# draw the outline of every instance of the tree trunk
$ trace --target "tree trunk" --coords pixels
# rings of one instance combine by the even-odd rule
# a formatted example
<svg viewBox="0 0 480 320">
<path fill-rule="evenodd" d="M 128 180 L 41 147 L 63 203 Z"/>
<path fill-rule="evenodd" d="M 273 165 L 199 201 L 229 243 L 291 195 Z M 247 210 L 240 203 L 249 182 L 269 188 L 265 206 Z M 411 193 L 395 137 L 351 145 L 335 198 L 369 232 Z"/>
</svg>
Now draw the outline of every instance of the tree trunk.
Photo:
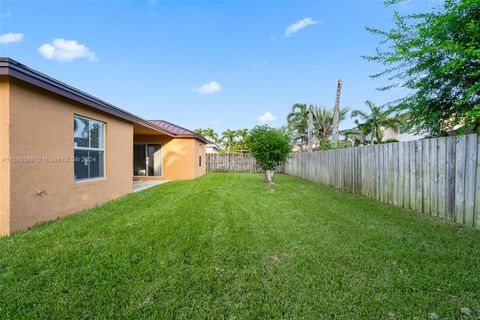
<svg viewBox="0 0 480 320">
<path fill-rule="evenodd" d="M 340 97 L 342 84 L 342 80 L 338 79 L 337 89 L 335 103 L 333 114 L 332 133 L 332 140 L 330 140 L 334 143 L 337 142 L 338 138 L 339 121 L 340 103 Z"/>
<path fill-rule="evenodd" d="M 307 131 L 307 136 L 308 152 L 311 152 L 312 150 L 313 138 L 313 118 L 312 107 L 311 105 L 308 111 Z"/>
<path fill-rule="evenodd" d="M 265 182 L 268 183 L 269 187 L 270 191 L 271 190 L 271 186 L 274 181 L 274 176 L 275 170 L 265 170 Z"/>
</svg>

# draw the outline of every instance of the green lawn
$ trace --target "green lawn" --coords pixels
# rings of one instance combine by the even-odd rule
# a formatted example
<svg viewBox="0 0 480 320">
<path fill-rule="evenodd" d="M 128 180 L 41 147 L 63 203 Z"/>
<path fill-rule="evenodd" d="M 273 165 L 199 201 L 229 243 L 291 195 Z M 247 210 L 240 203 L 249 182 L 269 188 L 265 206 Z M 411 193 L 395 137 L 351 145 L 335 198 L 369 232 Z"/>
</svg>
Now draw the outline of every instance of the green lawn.
<svg viewBox="0 0 480 320">
<path fill-rule="evenodd" d="M 210 174 L 193 181 L 167 183 L 84 212 L 35 227 L 30 230 L 0 240 L 0 318 L 135 318 L 274 318 L 391 319 L 428 318 L 432 312 L 440 318 L 462 318 L 461 308 L 470 308 L 473 317 L 480 317 L 480 231 L 452 225 L 358 196 L 344 193 L 328 187 L 286 176 L 278 176 L 273 192 L 269 192 L 260 175 L 236 174 Z"/>
</svg>

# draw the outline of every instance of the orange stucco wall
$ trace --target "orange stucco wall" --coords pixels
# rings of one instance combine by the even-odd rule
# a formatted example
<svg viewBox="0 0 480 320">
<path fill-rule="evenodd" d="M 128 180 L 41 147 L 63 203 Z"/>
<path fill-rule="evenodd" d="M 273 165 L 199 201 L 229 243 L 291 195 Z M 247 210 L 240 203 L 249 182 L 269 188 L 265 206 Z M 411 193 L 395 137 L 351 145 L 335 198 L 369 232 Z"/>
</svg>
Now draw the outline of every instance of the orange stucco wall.
<svg viewBox="0 0 480 320">
<path fill-rule="evenodd" d="M 10 165 L 7 160 L 9 156 L 9 84 L 6 78 L 0 78 L 0 236 L 5 235 L 10 233 L 10 177 Z"/>
<path fill-rule="evenodd" d="M 196 173 L 196 177 L 203 175 L 206 171 L 206 145 L 203 143 L 197 140 L 196 142 L 195 140 L 195 148 L 196 152 L 195 157 L 196 161 L 195 162 Z"/>
<path fill-rule="evenodd" d="M 25 229 L 39 222 L 50 220 L 85 209 L 132 192 L 133 156 L 133 142 L 154 143 L 162 143 L 163 175 L 160 179 L 171 180 L 190 180 L 204 174 L 206 167 L 205 144 L 194 138 L 173 138 L 159 134 L 135 134 L 133 124 L 17 80 L 1 77 L 0 85 L 0 235 L 7 235 L 12 232 Z M 106 169 L 105 178 L 79 182 L 74 181 L 73 146 L 73 119 L 75 114 L 91 118 L 105 122 L 105 155 Z M 44 189 L 46 194 L 38 195 Z M 199 155 L 202 162 L 199 166 Z"/>
<path fill-rule="evenodd" d="M 153 179 L 176 180 L 191 180 L 205 173 L 205 164 L 202 162 L 202 167 L 198 167 L 198 155 L 203 153 L 202 161 L 204 163 L 205 155 L 205 145 L 196 139 L 184 138 L 173 138 L 161 135 L 151 135 L 139 134 L 134 136 L 134 142 L 139 143 L 157 143 L 162 144 L 163 172 L 163 176 L 159 177 L 134 177 L 137 179 Z"/>
<path fill-rule="evenodd" d="M 2 156 L 6 149 L 11 157 L 30 159 L 28 162 L 12 161 L 6 164 L 0 162 L 2 213 L 0 224 L 0 232 L 7 233 L 24 229 L 36 223 L 72 213 L 132 192 L 133 142 L 133 128 L 132 124 L 65 99 L 41 89 L 10 79 L 9 94 L 9 107 L 5 108 L 3 96 L 0 112 L 1 119 L 0 133 L 3 140 L 0 149 Z M 67 159 L 73 159 L 73 120 L 74 114 L 85 116 L 105 122 L 105 147 L 106 173 L 103 179 L 80 182 L 74 182 L 74 164 Z M 9 220 L 4 218 L 5 197 L 9 203 Z M 9 147 L 4 146 L 4 132 L 9 133 Z M 39 190 L 45 190 L 48 195 L 38 195 Z M 4 178 L 9 181 L 9 193 Z M 6 89 L 2 81 L 2 95 Z M 4 126 L 9 122 L 9 131 Z M 5 115 L 5 109 L 9 109 L 8 115 Z M 9 178 L 5 172 L 9 172 Z M 6 222 L 9 226 L 5 227 Z"/>
</svg>

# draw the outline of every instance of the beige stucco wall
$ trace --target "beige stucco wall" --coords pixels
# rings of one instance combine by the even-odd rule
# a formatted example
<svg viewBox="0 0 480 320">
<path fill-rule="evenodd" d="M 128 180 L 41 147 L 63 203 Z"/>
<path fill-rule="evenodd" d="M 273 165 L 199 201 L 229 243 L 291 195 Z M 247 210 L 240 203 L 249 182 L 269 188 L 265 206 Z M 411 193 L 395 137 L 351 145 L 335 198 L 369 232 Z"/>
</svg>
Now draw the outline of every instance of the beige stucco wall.
<svg viewBox="0 0 480 320">
<path fill-rule="evenodd" d="M 72 161 L 51 162 L 43 160 L 24 163 L 10 162 L 10 232 L 24 229 L 36 223 L 72 213 L 121 196 L 132 191 L 133 143 L 133 124 L 86 107 L 24 83 L 13 80 L 10 83 L 10 156 L 17 157 L 58 159 L 63 158 L 73 159 L 73 120 L 74 114 L 85 116 L 105 122 L 105 138 L 106 172 L 105 178 L 101 179 L 81 182 L 74 182 L 74 166 Z M 41 196 L 37 194 L 39 190 L 44 190 L 49 194 Z M 7 169 L 3 163 L 0 173 Z"/>
<path fill-rule="evenodd" d="M 9 153 L 9 84 L 6 77 L 0 79 L 0 236 L 9 234 L 10 232 L 10 190 L 10 166 L 8 161 Z"/>
<path fill-rule="evenodd" d="M 199 146 L 200 142 L 196 139 L 184 138 L 173 138 L 162 135 L 146 135 L 140 134 L 134 136 L 134 141 L 137 143 L 157 143 L 162 144 L 163 170 L 163 176 L 159 177 L 136 177 L 136 179 L 146 179 L 183 180 L 191 180 L 205 173 L 204 166 L 203 164 L 203 170 L 198 170 L 198 153 L 203 152 L 202 162 L 204 162 L 205 155 L 205 145 L 203 144 L 203 148 Z"/>
<path fill-rule="evenodd" d="M 382 137 L 383 141 L 390 139 L 395 139 L 399 141 L 400 142 L 408 141 L 412 141 L 421 139 L 425 137 L 425 135 L 418 135 L 411 133 L 403 133 L 397 132 L 390 128 L 386 128 L 388 129 L 384 129 L 382 133 Z"/>
</svg>

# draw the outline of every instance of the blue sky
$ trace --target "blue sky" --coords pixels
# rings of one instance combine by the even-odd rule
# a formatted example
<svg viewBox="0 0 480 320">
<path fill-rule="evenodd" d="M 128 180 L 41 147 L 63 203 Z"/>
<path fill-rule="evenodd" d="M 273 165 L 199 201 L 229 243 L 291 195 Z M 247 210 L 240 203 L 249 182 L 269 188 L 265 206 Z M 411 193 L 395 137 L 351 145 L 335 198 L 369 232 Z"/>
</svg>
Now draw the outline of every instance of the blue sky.
<svg viewBox="0 0 480 320">
<path fill-rule="evenodd" d="M 380 66 L 364 61 L 360 55 L 373 53 L 378 39 L 364 30 L 366 25 L 385 29 L 392 25 L 392 8 L 386 8 L 381 0 L 359 1 L 88 1 L 0 1 L 0 55 L 9 57 L 147 119 L 165 119 L 193 129 L 211 127 L 219 131 L 227 129 L 251 128 L 263 120 L 273 126 L 285 125 L 285 118 L 292 105 L 297 102 L 333 107 L 337 80 L 342 79 L 344 83 L 341 100 L 343 106 L 362 109 L 367 98 L 381 105 L 405 93 L 400 91 L 378 92 L 375 88 L 382 85 L 382 80 L 371 80 L 368 75 L 380 70 Z M 411 1 L 395 6 L 403 13 L 418 12 L 440 2 Z M 342 128 L 351 127 L 352 119 L 342 123 Z"/>
</svg>

